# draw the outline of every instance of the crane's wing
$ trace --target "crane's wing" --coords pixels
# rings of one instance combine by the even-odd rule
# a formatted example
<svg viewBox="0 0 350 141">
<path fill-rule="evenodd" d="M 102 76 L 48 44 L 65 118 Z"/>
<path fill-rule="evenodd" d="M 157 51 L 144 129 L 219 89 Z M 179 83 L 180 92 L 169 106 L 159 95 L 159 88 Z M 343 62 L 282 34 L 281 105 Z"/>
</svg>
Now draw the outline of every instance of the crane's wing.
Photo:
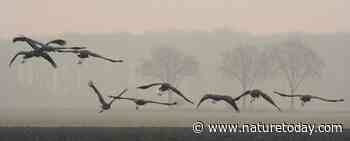
<svg viewBox="0 0 350 141">
<path fill-rule="evenodd" d="M 17 57 L 17 56 L 22 55 L 26 54 L 24 53 L 26 52 L 20 52 L 16 53 L 16 55 L 12 57 L 11 61 L 9 62 L 9 66 L 10 68 L 13 62 L 14 62 Z"/>
<path fill-rule="evenodd" d="M 93 81 L 89 81 L 88 86 L 92 88 L 97 95 L 98 97 L 99 102 L 103 105 L 104 105 L 108 104 L 106 103 L 98 89 L 97 89 L 93 83 Z"/>
<path fill-rule="evenodd" d="M 169 88 L 174 92 L 185 99 L 186 101 L 192 104 L 194 104 L 194 102 L 193 102 L 189 99 L 184 96 L 179 90 L 174 87 L 170 85 Z"/>
<path fill-rule="evenodd" d="M 55 68 L 57 68 L 57 63 L 56 65 L 55 61 L 49 56 L 50 55 L 44 52 L 41 54 L 41 58 L 42 57 L 49 62 L 50 62 L 51 65 Z"/>
<path fill-rule="evenodd" d="M 271 97 L 264 93 L 261 93 L 261 96 L 267 101 L 274 106 L 280 111 L 282 110 L 276 105 L 276 104 Z"/>
<path fill-rule="evenodd" d="M 128 91 L 128 89 L 126 88 L 124 89 L 123 90 L 117 97 L 121 97 L 124 93 Z"/>
<path fill-rule="evenodd" d="M 41 48 L 36 45 L 37 43 L 33 40 L 27 37 L 23 36 L 21 36 L 13 38 L 12 42 L 15 43 L 16 42 L 20 42 L 18 41 L 23 42 L 25 42 L 31 46 L 34 50 L 40 49 Z"/>
<path fill-rule="evenodd" d="M 153 84 L 145 85 L 143 85 L 136 88 L 140 89 L 147 89 L 154 86 L 161 85 L 164 83 L 151 83 Z"/>
<path fill-rule="evenodd" d="M 300 97 L 304 95 L 291 95 L 282 93 L 275 91 L 274 92 L 274 93 L 284 97 Z"/>
<path fill-rule="evenodd" d="M 316 96 L 312 96 L 311 98 L 317 99 L 327 102 L 342 102 L 345 100 L 343 99 L 328 99 Z"/>
<path fill-rule="evenodd" d="M 62 39 L 55 39 L 57 40 L 53 40 L 46 43 L 45 45 L 48 46 L 51 44 L 54 44 L 62 46 L 66 45 L 66 41 Z"/>
<path fill-rule="evenodd" d="M 25 36 L 22 37 L 26 38 L 27 41 L 29 41 L 34 44 L 39 45 L 42 47 L 47 46 L 45 44 L 35 40 L 28 37 L 23 37 Z"/>
<path fill-rule="evenodd" d="M 196 107 L 197 108 L 199 108 L 200 104 L 205 101 L 209 99 L 211 99 L 212 95 L 208 94 L 205 94 L 200 100 Z"/>
<path fill-rule="evenodd" d="M 248 90 L 249 91 L 246 91 L 234 99 L 237 100 L 238 100 L 242 97 L 250 94 L 252 92 Z"/>
<path fill-rule="evenodd" d="M 231 105 L 235 110 L 235 111 L 240 112 L 240 111 L 234 99 L 227 97 L 228 98 L 224 98 L 223 100 Z"/>
<path fill-rule="evenodd" d="M 112 98 L 112 99 L 109 104 L 112 104 L 115 100 L 123 95 L 128 89 L 126 88 L 117 96 L 112 97 L 108 96 L 111 98 Z"/>
<path fill-rule="evenodd" d="M 117 99 L 113 98 L 112 99 L 109 103 L 109 105 L 110 105 Z"/>
</svg>

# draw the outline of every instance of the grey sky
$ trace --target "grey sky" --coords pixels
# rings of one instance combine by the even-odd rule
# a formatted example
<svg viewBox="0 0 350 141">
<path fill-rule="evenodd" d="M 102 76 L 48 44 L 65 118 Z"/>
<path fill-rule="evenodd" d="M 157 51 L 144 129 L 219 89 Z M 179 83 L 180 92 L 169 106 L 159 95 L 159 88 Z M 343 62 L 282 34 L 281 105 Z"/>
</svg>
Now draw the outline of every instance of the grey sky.
<svg viewBox="0 0 350 141">
<path fill-rule="evenodd" d="M 345 0 L 295 0 L 291 1 L 281 0 L 214 0 L 149 0 L 145 1 L 133 0 L 106 0 L 102 1 L 92 0 L 62 0 L 58 1 L 54 0 L 30 0 L 26 1 L 18 0 L 1 0 L 0 11 L 1 20 L 0 25 L 0 36 L 11 37 L 15 34 L 58 34 L 64 32 L 78 32 L 82 33 L 91 32 L 107 32 L 124 31 L 137 32 L 173 29 L 210 29 L 225 26 L 255 33 L 285 32 L 290 31 L 317 32 L 326 32 L 349 31 L 350 27 L 350 21 L 347 15 L 349 12 L 349 2 Z"/>
</svg>

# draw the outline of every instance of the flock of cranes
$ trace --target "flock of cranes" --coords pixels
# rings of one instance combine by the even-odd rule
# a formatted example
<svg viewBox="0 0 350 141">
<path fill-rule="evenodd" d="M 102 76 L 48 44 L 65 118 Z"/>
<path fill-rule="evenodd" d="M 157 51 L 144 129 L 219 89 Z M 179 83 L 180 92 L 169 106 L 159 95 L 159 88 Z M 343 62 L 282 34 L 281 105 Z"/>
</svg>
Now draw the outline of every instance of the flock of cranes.
<svg viewBox="0 0 350 141">
<path fill-rule="evenodd" d="M 72 53 L 77 55 L 80 59 L 77 64 L 82 64 L 84 59 L 91 57 L 99 58 L 114 63 L 119 62 L 120 64 L 124 60 L 116 60 L 108 58 L 96 53 L 86 49 L 86 47 L 65 47 L 67 41 L 60 39 L 53 40 L 46 43 L 42 43 L 25 36 L 21 35 L 12 39 L 13 43 L 20 42 L 24 42 L 28 44 L 33 50 L 27 51 L 19 51 L 10 61 L 9 66 L 11 66 L 18 56 L 23 55 L 22 62 L 23 63 L 28 59 L 35 57 L 40 57 L 46 60 L 55 68 L 57 68 L 57 64 L 51 57 L 48 53 Z M 278 111 L 282 111 L 281 109 L 268 94 L 265 93 L 258 89 L 254 89 L 252 90 L 248 90 L 236 97 L 226 95 L 214 94 L 205 94 L 200 100 L 196 106 L 197 109 L 204 101 L 211 100 L 213 104 L 220 101 L 224 101 L 230 105 L 234 108 L 236 112 L 240 112 L 237 102 L 243 97 L 250 95 L 252 99 L 250 102 L 251 104 L 257 98 L 261 97 L 276 108 Z M 101 113 L 105 110 L 109 110 L 114 102 L 117 100 L 126 100 L 134 102 L 136 105 L 136 110 L 138 110 L 140 106 L 143 106 L 149 103 L 169 106 L 178 104 L 176 102 L 168 103 L 128 97 L 123 96 L 128 90 L 127 88 L 123 89 L 118 95 L 114 96 L 107 96 L 111 99 L 108 103 L 100 92 L 95 85 L 93 81 L 89 81 L 88 86 L 96 93 L 98 100 L 101 105 L 101 110 L 98 112 Z M 147 89 L 158 86 L 158 95 L 160 96 L 166 91 L 170 91 L 179 96 L 189 103 L 195 105 L 195 104 L 191 99 L 187 97 L 179 90 L 175 87 L 170 84 L 165 82 L 159 83 L 154 83 L 137 87 L 137 89 Z M 316 99 L 327 102 L 343 102 L 345 99 L 327 99 L 320 97 L 310 95 L 292 94 L 291 95 L 278 92 L 274 91 L 274 93 L 280 96 L 285 97 L 299 97 L 301 101 L 301 105 L 304 106 L 304 104 L 312 99 Z"/>
<path fill-rule="evenodd" d="M 79 60 L 78 64 L 82 63 L 84 58 L 85 59 L 91 57 L 99 58 L 112 62 L 123 62 L 123 60 L 116 60 L 108 58 L 93 52 L 86 49 L 86 47 L 64 47 L 62 46 L 66 45 L 66 41 L 61 39 L 58 39 L 50 41 L 46 43 L 45 44 L 22 35 L 17 37 L 16 36 L 13 40 L 12 39 L 13 43 L 20 42 L 25 42 L 34 50 L 26 51 L 21 51 L 17 53 L 16 54 L 11 60 L 9 64 L 10 68 L 15 59 L 20 55 L 23 55 L 22 62 L 23 64 L 27 58 L 28 59 L 35 57 L 40 57 L 46 60 L 55 68 L 57 68 L 57 64 L 56 63 L 48 53 L 50 52 L 61 53 L 75 53 L 82 60 Z M 59 47 L 55 46 L 51 46 L 55 44 L 61 46 Z"/>
</svg>

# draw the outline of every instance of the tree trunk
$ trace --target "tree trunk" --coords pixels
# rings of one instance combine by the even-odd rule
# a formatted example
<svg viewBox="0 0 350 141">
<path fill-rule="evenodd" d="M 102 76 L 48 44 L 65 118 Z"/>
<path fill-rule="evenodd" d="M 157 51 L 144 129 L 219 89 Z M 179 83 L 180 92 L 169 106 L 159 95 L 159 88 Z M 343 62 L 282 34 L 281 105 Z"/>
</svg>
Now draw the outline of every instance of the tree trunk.
<svg viewBox="0 0 350 141">
<path fill-rule="evenodd" d="M 247 101 L 247 97 L 245 95 L 242 100 L 242 109 L 245 110 L 247 109 L 246 102 Z"/>
<path fill-rule="evenodd" d="M 58 82 L 57 84 L 57 70 L 55 70 L 57 69 L 53 70 L 53 80 L 52 93 L 54 96 L 56 94 Z"/>
<path fill-rule="evenodd" d="M 28 80 L 30 81 L 27 81 L 26 85 L 32 87 L 33 82 L 34 80 L 35 74 L 33 72 L 33 66 L 32 65 L 34 64 L 31 64 L 26 66 L 29 67 L 27 72 L 26 70 L 24 74 L 25 75 L 24 78 L 28 78 L 26 77 L 29 76 Z"/>
<path fill-rule="evenodd" d="M 242 109 L 245 110 L 247 109 L 246 102 L 247 104 L 247 96 L 244 96 L 242 100 Z M 243 94 L 247 89 L 245 85 L 243 85 L 242 89 L 243 87 L 242 92 Z"/>
<path fill-rule="evenodd" d="M 81 85 L 81 76 L 82 66 L 81 65 L 83 64 L 78 65 L 78 68 L 75 70 L 77 70 L 76 73 L 77 71 L 76 82 L 77 87 L 80 91 Z"/>
<path fill-rule="evenodd" d="M 174 93 L 170 90 L 167 91 L 168 99 L 168 103 L 174 102 L 173 101 L 173 95 Z M 175 85 L 173 86 L 177 87 L 176 82 L 173 77 L 172 79 L 171 77 L 170 81 L 167 81 L 171 83 L 169 84 Z M 168 105 L 169 108 L 173 107 L 171 106 L 173 105 Z"/>
<path fill-rule="evenodd" d="M 25 76 L 25 71 L 23 71 L 24 69 L 23 68 L 19 68 L 18 70 L 17 68 L 17 81 L 23 86 L 27 85 L 26 84 L 25 78 L 26 74 Z M 24 65 L 20 66 L 23 67 L 23 66 Z"/>
<path fill-rule="evenodd" d="M 290 110 L 295 110 L 295 104 L 294 97 L 291 97 L 290 102 Z M 292 96 L 293 95 L 294 95 L 295 90 L 292 88 L 290 92 Z"/>
<path fill-rule="evenodd" d="M 168 103 L 174 102 L 173 101 L 173 96 L 172 92 L 168 91 L 167 94 L 168 92 L 167 96 L 168 94 Z M 171 107 L 171 105 L 168 105 L 168 107 Z"/>
</svg>

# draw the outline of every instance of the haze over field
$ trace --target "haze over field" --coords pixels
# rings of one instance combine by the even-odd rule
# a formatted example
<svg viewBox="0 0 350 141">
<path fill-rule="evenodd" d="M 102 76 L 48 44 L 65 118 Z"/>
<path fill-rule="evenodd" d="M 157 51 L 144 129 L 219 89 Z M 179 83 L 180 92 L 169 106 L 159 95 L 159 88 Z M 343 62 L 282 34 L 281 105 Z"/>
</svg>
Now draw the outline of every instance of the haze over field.
<svg viewBox="0 0 350 141">
<path fill-rule="evenodd" d="M 350 20 L 346 14 L 350 12 L 349 2 L 345 0 L 324 1 L 314 0 L 304 1 L 300 0 L 288 1 L 268 0 L 264 1 L 242 0 L 233 1 L 227 0 L 211 1 L 207 0 L 153 1 L 105 1 L 101 2 L 93 1 L 70 1 L 66 0 L 58 1 L 22 1 L 16 0 L 2 2 L 0 15 L 2 19 L 0 23 L 0 63 L 2 67 L 0 81 L 2 91 L 0 95 L 0 124 L 14 124 L 18 121 L 33 120 L 46 125 L 45 121 L 56 122 L 54 114 L 70 123 L 82 118 L 94 120 L 105 115 L 97 115 L 98 103 L 95 95 L 87 85 L 88 80 L 94 80 L 97 86 L 104 95 L 110 95 L 127 87 L 131 90 L 126 95 L 133 97 L 145 98 L 161 101 L 167 101 L 167 96 L 158 97 L 153 90 L 140 91 L 135 89 L 136 86 L 160 80 L 148 78 L 139 75 L 136 71 L 143 61 L 150 58 L 152 47 L 168 47 L 175 48 L 187 55 L 192 56 L 199 62 L 199 72 L 192 77 L 186 78 L 178 88 L 197 103 L 202 95 L 206 93 L 216 93 L 237 96 L 242 92 L 237 80 L 228 79 L 217 70 L 221 64 L 221 54 L 231 49 L 237 48 L 237 42 L 244 42 L 251 43 L 260 48 L 268 48 L 278 42 L 287 38 L 288 32 L 292 32 L 301 36 L 307 47 L 315 51 L 323 60 L 325 64 L 321 78 L 307 79 L 298 90 L 297 93 L 307 93 L 328 98 L 345 98 L 345 103 L 326 103 L 318 101 L 309 102 L 301 109 L 299 101 L 296 102 L 297 112 L 313 111 L 319 114 L 320 119 L 343 120 L 350 116 L 348 108 L 350 107 L 348 90 L 350 65 L 346 60 L 350 60 Z M 64 54 L 52 54 L 58 65 L 55 70 L 45 61 L 38 59 L 31 59 L 24 64 L 20 64 L 20 59 L 15 62 L 12 67 L 8 68 L 9 59 L 19 50 L 29 50 L 28 45 L 23 43 L 12 44 L 11 39 L 18 34 L 23 34 L 41 41 L 46 41 L 58 38 L 66 39 L 68 45 L 85 46 L 92 50 L 112 58 L 126 60 L 121 64 L 113 64 L 96 59 L 89 59 L 82 65 L 76 65 L 78 58 L 72 55 Z M 140 117 L 135 119 L 142 126 L 143 121 L 151 121 L 148 125 L 152 125 L 156 119 L 152 119 L 153 110 L 158 111 L 155 115 L 170 114 L 174 120 L 170 119 L 163 121 L 165 125 L 173 125 L 178 122 L 177 115 L 181 117 L 185 112 L 189 114 L 187 120 L 194 120 L 200 115 L 210 119 L 213 110 L 218 110 L 223 115 L 215 118 L 222 119 L 231 118 L 230 110 L 225 104 L 221 103 L 214 105 L 208 102 L 203 104 L 200 111 L 192 113 L 193 105 L 185 104 L 171 108 L 148 105 L 140 109 L 145 112 L 135 113 L 135 104 L 118 100 L 106 114 L 106 119 L 121 118 L 116 124 L 132 120 L 127 117 L 132 116 Z M 261 83 L 257 83 L 254 87 L 269 93 L 282 109 L 289 109 L 289 99 L 279 97 L 273 94 L 274 90 L 288 92 L 288 84 L 283 75 L 278 74 Z M 274 108 L 262 100 L 257 100 L 249 109 L 253 111 L 260 111 L 274 112 Z M 345 112 L 345 114 L 336 113 L 333 117 L 328 114 L 332 112 Z M 67 117 L 76 117 L 71 122 Z M 123 115 L 127 111 L 134 111 L 127 115 Z M 285 117 L 289 113 L 276 116 Z M 167 113 L 167 109 L 176 111 Z M 143 116 L 151 119 L 144 120 Z M 42 115 L 42 120 L 37 118 Z"/>
<path fill-rule="evenodd" d="M 285 1 L 273 0 L 258 1 L 254 0 L 219 0 L 215 1 L 207 0 L 155 0 L 143 1 L 131 0 L 127 1 L 119 0 L 106 0 L 102 2 L 90 0 L 77 0 L 73 1 L 67 0 L 58 1 L 52 0 L 42 0 L 28 1 L 14 0 L 12 1 L 3 1 L 0 7 L 2 11 L 0 14 L 2 21 L 0 24 L 1 30 L 1 36 L 10 37 L 16 34 L 33 34 L 40 35 L 47 34 L 54 35 L 66 32 L 93 33 L 127 31 L 133 32 L 154 31 L 158 31 L 170 29 L 199 29 L 208 30 L 224 26 L 254 33 L 263 33 L 296 31 L 311 32 L 346 32 L 350 30 L 350 21 L 347 15 L 349 12 L 349 1 L 345 0 L 310 0 L 306 1 L 302 0 Z"/>
</svg>

